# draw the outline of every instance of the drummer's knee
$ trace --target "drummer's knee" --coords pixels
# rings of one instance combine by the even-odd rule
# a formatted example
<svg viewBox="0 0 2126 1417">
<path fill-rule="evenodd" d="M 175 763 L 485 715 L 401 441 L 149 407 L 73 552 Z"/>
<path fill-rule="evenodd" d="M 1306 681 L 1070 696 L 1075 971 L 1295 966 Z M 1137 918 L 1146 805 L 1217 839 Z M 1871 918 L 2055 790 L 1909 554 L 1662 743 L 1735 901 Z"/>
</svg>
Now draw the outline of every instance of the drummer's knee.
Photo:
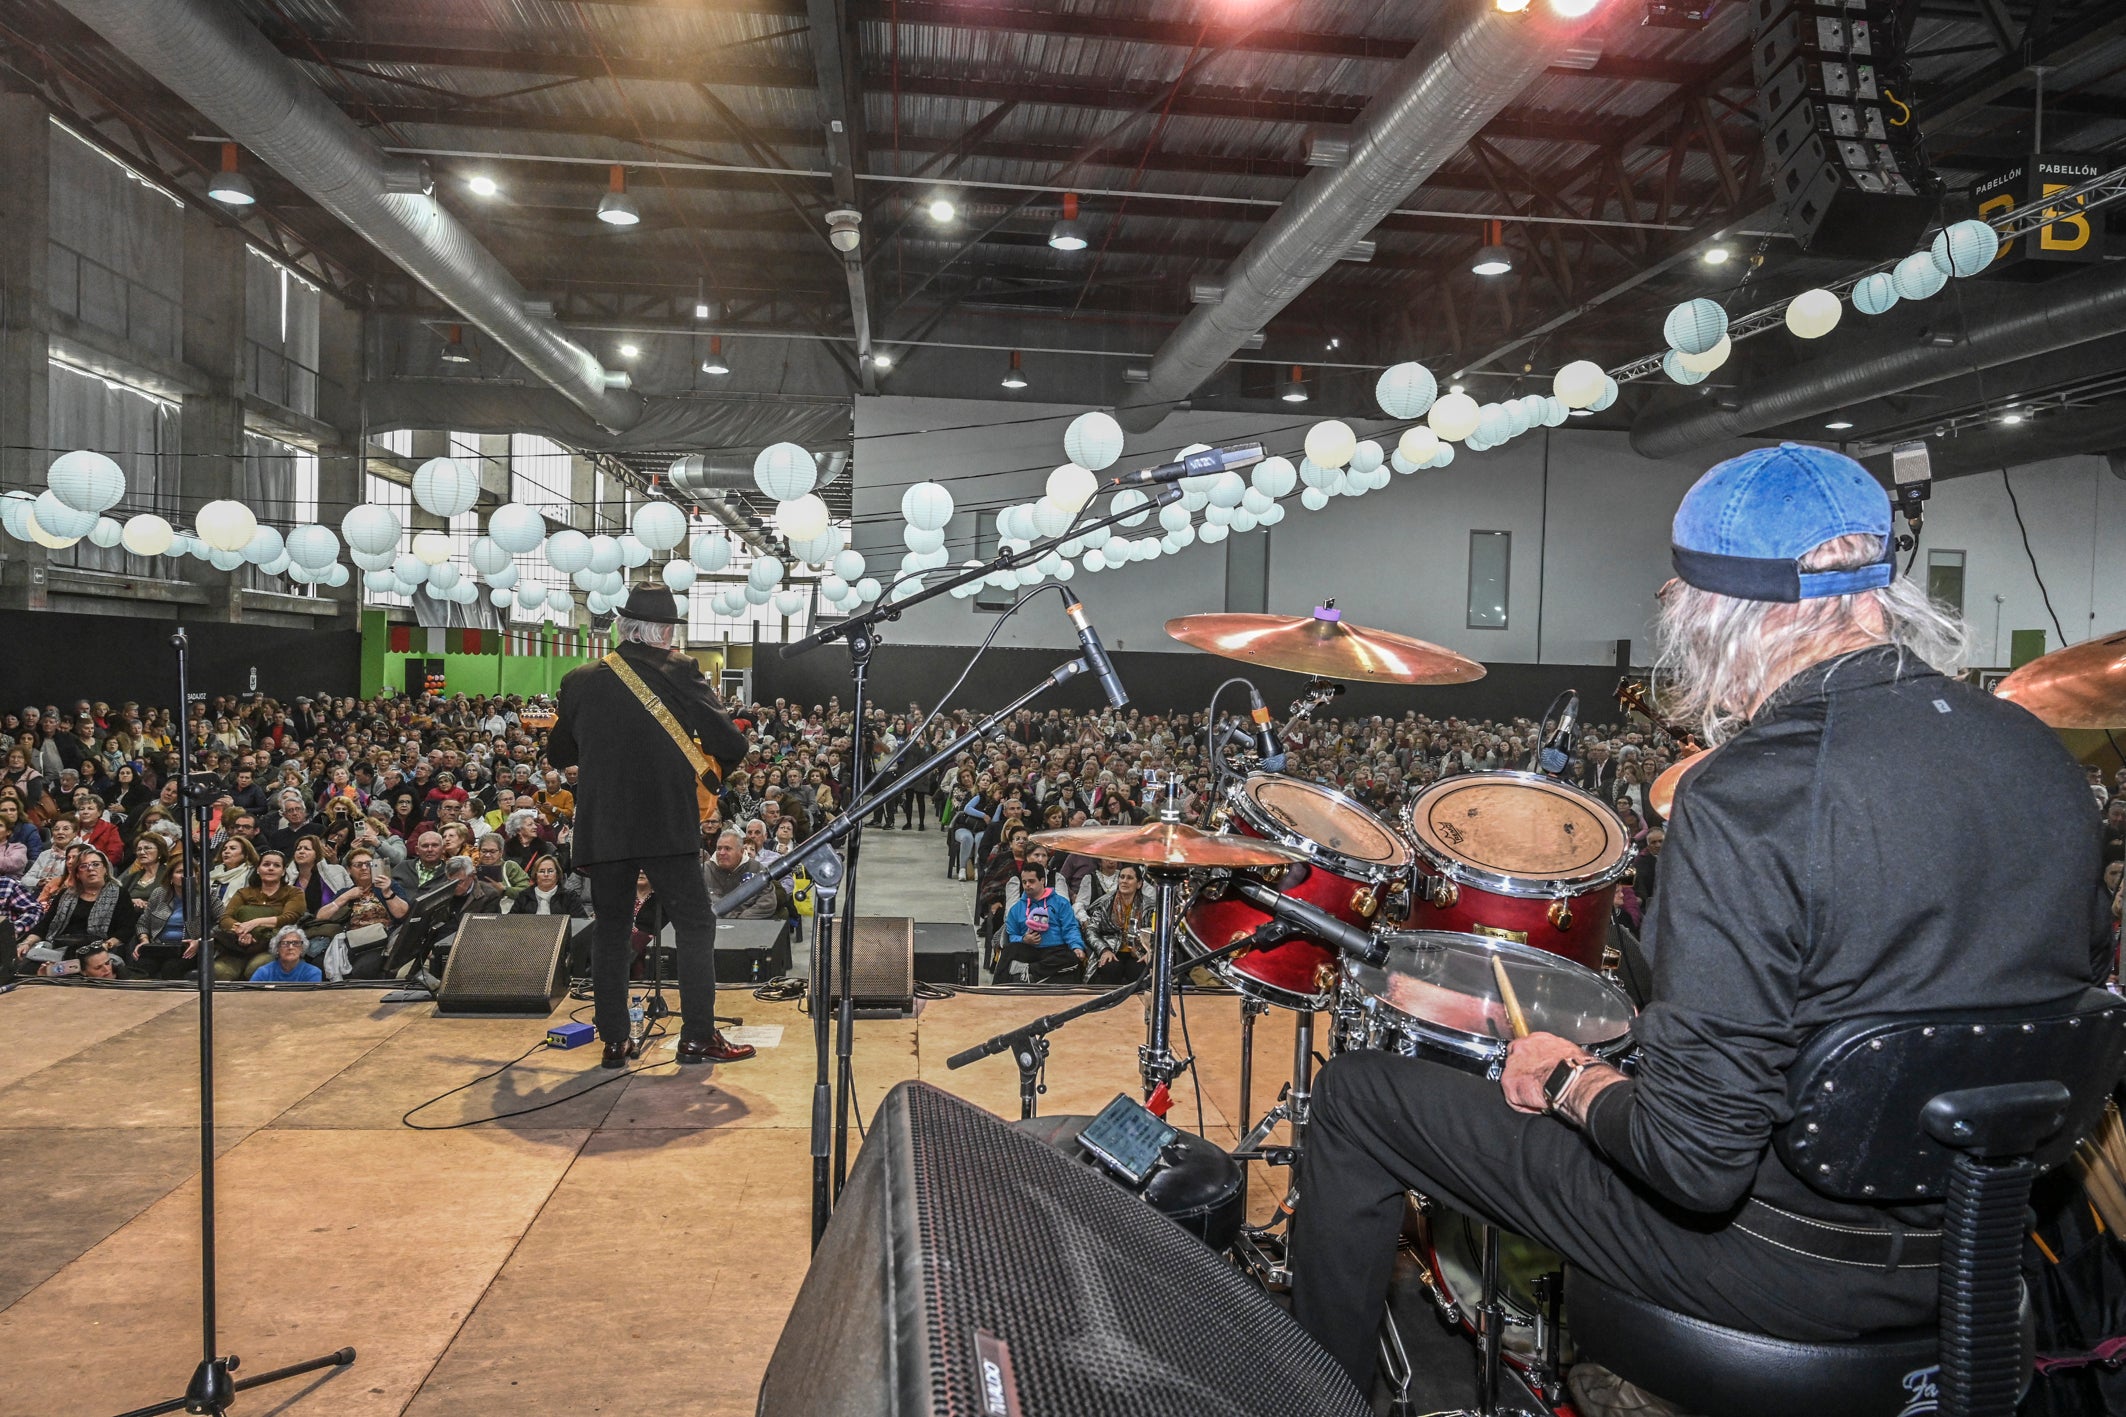
<svg viewBox="0 0 2126 1417">
<path fill-rule="evenodd" d="M 1316 1077 L 1309 1106 L 1309 1124 L 1339 1127 L 1356 1118 L 1372 1114 L 1388 1070 L 1386 1065 L 1402 1061 L 1385 1053 L 1359 1051 L 1342 1054 L 1329 1060 Z"/>
</svg>

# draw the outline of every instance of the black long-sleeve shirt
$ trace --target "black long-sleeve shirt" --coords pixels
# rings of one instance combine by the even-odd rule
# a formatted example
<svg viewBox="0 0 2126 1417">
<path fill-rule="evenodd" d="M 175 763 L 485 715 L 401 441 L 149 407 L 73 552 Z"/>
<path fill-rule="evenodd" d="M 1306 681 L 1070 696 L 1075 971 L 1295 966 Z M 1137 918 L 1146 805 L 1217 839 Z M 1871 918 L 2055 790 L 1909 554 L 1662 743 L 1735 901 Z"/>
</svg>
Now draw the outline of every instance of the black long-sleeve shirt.
<svg viewBox="0 0 2126 1417">
<path fill-rule="evenodd" d="M 1768 1146 L 1775 1127 L 1790 1118 L 1785 1075 L 1803 1041 L 1825 1025 L 1860 1016 L 2066 1003 L 2090 984 L 2103 930 L 2088 885 L 2098 870 L 2099 831 L 2082 772 L 2053 733 L 2027 712 L 1881 647 L 1812 666 L 1784 685 L 1746 728 L 1681 780 L 1643 941 L 1653 967 L 1653 997 L 1635 1024 L 1641 1052 L 1635 1079 L 1597 1094 L 1587 1128 L 1605 1156 L 1663 1196 L 1696 1212 L 1724 1212 L 1748 1195 L 1819 1217 L 1854 1213 L 1808 1190 Z"/>
</svg>

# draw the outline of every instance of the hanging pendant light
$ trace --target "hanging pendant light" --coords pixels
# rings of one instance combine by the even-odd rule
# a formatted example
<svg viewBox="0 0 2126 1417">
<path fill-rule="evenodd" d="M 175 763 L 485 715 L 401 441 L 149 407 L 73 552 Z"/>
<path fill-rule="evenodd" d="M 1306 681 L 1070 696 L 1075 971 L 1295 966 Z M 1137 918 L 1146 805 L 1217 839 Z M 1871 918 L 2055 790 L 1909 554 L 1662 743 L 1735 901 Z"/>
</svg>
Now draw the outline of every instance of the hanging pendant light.
<svg viewBox="0 0 2126 1417">
<path fill-rule="evenodd" d="M 610 225 L 624 227 L 635 226 L 642 218 L 634 200 L 627 192 L 625 167 L 614 163 L 609 170 L 609 191 L 602 197 L 597 210 L 598 219 Z"/>
<path fill-rule="evenodd" d="M 709 341 L 709 350 L 701 365 L 702 372 L 719 376 L 729 374 L 729 368 L 722 356 L 722 348 L 721 337 L 712 335 Z"/>
<path fill-rule="evenodd" d="M 463 341 L 462 325 L 453 324 L 446 327 L 447 337 L 439 357 L 442 362 L 460 365 L 472 364 L 472 358 Z"/>
<path fill-rule="evenodd" d="M 1078 196 L 1074 193 L 1065 193 L 1062 202 L 1063 217 L 1052 225 L 1048 241 L 1049 247 L 1060 251 L 1073 252 L 1085 249 L 1088 243 L 1079 226 L 1078 219 Z"/>
<path fill-rule="evenodd" d="M 238 144 L 225 142 L 221 148 L 221 163 L 219 171 L 210 179 L 207 190 L 210 197 L 227 205 L 245 207 L 256 204 L 256 193 L 250 180 L 238 171 Z"/>
<path fill-rule="evenodd" d="M 1502 222 L 1492 220 L 1487 227 L 1487 242 L 1475 256 L 1470 269 L 1476 275 L 1493 278 L 1507 274 L 1513 269 L 1513 254 L 1503 243 Z"/>
<path fill-rule="evenodd" d="M 1280 397 L 1282 401 L 1294 404 L 1308 402 L 1309 395 L 1304 384 L 1302 366 L 1292 365 L 1290 371 L 1290 378 L 1282 387 Z"/>
<path fill-rule="evenodd" d="M 1028 386 L 1028 382 L 1023 372 L 1021 354 L 1017 349 L 1010 352 L 1009 366 L 1006 374 L 1001 382 L 1003 388 L 1015 390 L 1022 389 Z"/>
</svg>

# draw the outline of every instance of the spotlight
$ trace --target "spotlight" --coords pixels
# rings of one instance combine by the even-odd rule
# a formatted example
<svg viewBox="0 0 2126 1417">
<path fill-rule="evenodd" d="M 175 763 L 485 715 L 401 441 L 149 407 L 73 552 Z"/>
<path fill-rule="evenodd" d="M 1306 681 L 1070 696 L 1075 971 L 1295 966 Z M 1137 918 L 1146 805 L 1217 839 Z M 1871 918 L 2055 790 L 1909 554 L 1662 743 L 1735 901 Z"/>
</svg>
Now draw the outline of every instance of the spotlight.
<svg viewBox="0 0 2126 1417">
<path fill-rule="evenodd" d="M 718 376 L 728 374 L 729 368 L 722 356 L 721 336 L 711 336 L 708 353 L 701 365 L 702 372 Z"/>
<path fill-rule="evenodd" d="M 609 190 L 601 199 L 597 211 L 598 218 L 607 224 L 619 227 L 630 227 L 639 223 L 641 219 L 639 208 L 627 191 L 625 167 L 615 163 L 610 167 Z"/>
<path fill-rule="evenodd" d="M 1050 248 L 1065 251 L 1076 251 L 1085 249 L 1088 244 L 1080 229 L 1078 222 L 1078 199 L 1075 193 L 1065 193 L 1063 199 L 1063 217 L 1052 226 L 1048 241 Z"/>
<path fill-rule="evenodd" d="M 1488 224 L 1486 244 L 1477 252 L 1470 268 L 1473 273 L 1485 277 L 1497 277 L 1509 273 L 1513 268 L 1513 255 L 1502 241 L 1502 223 L 1495 221 Z"/>
<path fill-rule="evenodd" d="M 932 200 L 927 207 L 927 214 L 933 222 L 940 224 L 950 224 L 956 217 L 956 206 L 948 199 L 941 196 Z"/>
<path fill-rule="evenodd" d="M 1729 260 L 1732 254 L 1728 248 L 1716 245 L 1705 250 L 1702 254 L 1701 258 L 1704 263 L 1716 266 L 1724 264 Z"/>
<path fill-rule="evenodd" d="M 1003 388 L 1016 390 L 1028 387 L 1028 382 L 1023 373 L 1020 351 L 1014 350 L 1010 354 L 1008 371 L 1001 382 Z"/>
<path fill-rule="evenodd" d="M 499 185 L 491 176 L 484 174 L 476 174 L 467 180 L 467 187 L 474 195 L 484 198 L 492 198 L 498 195 L 500 191 Z"/>
<path fill-rule="evenodd" d="M 237 171 L 238 148 L 235 143 L 222 144 L 221 168 L 210 180 L 207 190 L 210 197 L 227 205 L 241 207 L 256 204 L 256 193 L 249 179 Z"/>
<path fill-rule="evenodd" d="M 1290 378 L 1283 386 L 1280 395 L 1282 401 L 1296 404 L 1308 401 L 1309 396 L 1304 384 L 1302 366 L 1295 365 L 1291 367 Z"/>
<path fill-rule="evenodd" d="M 1851 429 L 1854 425 L 1852 421 L 1839 419 L 1827 422 L 1824 426 L 1829 431 L 1842 431 Z"/>
<path fill-rule="evenodd" d="M 859 228 L 862 218 L 861 213 L 851 209 L 837 209 L 828 212 L 825 217 L 830 243 L 836 250 L 846 253 L 856 249 L 861 239 Z"/>
</svg>

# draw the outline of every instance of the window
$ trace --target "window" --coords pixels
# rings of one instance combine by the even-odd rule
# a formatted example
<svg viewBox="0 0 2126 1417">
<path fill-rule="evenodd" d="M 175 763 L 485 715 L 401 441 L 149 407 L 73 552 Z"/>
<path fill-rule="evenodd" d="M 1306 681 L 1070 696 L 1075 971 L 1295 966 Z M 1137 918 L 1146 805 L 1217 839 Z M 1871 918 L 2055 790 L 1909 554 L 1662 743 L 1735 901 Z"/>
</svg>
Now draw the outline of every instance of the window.
<svg viewBox="0 0 2126 1417">
<path fill-rule="evenodd" d="M 410 458 L 412 450 L 413 433 L 411 429 L 397 429 L 382 433 L 372 435 L 370 441 L 396 456 L 403 458 Z"/>
<path fill-rule="evenodd" d="M 1510 565 L 1510 532 L 1473 530 L 1470 535 L 1467 605 L 1467 627 L 1473 629 L 1506 629 L 1508 622 L 1508 581 Z"/>
<path fill-rule="evenodd" d="M 411 490 L 409 486 L 370 474 L 365 474 L 365 498 L 367 502 L 390 509 L 398 518 L 403 529 L 406 525 L 412 505 Z M 363 589 L 363 601 L 368 604 L 406 606 L 411 604 L 410 597 L 389 592 L 379 592 L 369 589 L 365 583 Z M 409 545 L 407 536 L 402 530 L 401 551 Z"/>
<path fill-rule="evenodd" d="M 1927 556 L 1926 590 L 1929 597 L 1959 617 L 1964 613 L 1965 588 L 1965 552 L 1961 550 L 1930 550 Z"/>
</svg>

